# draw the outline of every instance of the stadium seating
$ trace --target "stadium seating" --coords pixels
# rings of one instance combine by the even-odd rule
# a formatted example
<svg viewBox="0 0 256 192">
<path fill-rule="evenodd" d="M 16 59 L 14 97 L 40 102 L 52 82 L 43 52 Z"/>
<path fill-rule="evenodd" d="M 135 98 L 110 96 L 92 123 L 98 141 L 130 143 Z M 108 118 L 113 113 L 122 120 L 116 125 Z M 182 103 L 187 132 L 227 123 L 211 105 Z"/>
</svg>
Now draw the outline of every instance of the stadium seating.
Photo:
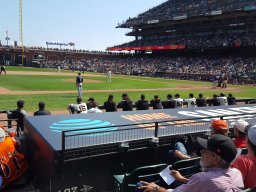
<svg viewBox="0 0 256 192">
<path fill-rule="evenodd" d="M 172 165 L 171 165 L 170 169 L 176 170 L 180 172 L 181 174 L 182 175 L 187 178 L 191 177 L 192 175 L 201 171 L 200 165 L 199 161 L 200 162 L 201 157 L 195 157 L 197 158 L 193 158 L 185 160 L 181 160 L 176 162 Z"/>
<path fill-rule="evenodd" d="M 163 170 L 163 169 L 167 167 L 167 164 L 156 164 L 158 165 L 145 166 L 137 168 L 130 173 L 127 174 L 127 173 L 119 175 L 113 175 L 114 179 L 114 191 L 117 192 L 134 192 L 136 187 L 136 185 L 139 181 L 156 182 L 160 179 L 159 172 Z"/>
</svg>

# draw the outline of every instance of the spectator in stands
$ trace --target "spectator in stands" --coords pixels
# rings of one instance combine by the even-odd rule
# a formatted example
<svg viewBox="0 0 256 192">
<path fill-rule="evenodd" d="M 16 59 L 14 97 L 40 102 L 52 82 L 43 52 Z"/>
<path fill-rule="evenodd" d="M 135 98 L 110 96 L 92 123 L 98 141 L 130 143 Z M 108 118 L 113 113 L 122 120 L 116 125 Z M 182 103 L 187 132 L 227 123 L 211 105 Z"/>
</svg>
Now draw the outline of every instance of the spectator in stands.
<svg viewBox="0 0 256 192">
<path fill-rule="evenodd" d="M 200 93 L 198 98 L 196 99 L 196 103 L 198 107 L 203 107 L 207 106 L 206 101 L 206 100 L 207 99 L 203 98 L 203 94 L 201 93 Z"/>
<path fill-rule="evenodd" d="M 158 95 L 155 95 L 153 100 L 150 101 L 151 106 L 152 104 L 153 109 L 162 109 L 163 107 L 160 99 Z"/>
<path fill-rule="evenodd" d="M 93 106 L 93 102 L 96 100 L 92 97 L 90 97 L 87 101 L 89 102 L 86 103 L 87 107 L 88 110 L 92 108 Z"/>
<path fill-rule="evenodd" d="M 167 159 L 168 163 L 172 164 L 177 161 L 179 160 L 183 160 L 188 159 L 192 157 L 196 156 L 195 151 L 190 150 L 193 153 L 189 154 L 188 151 L 185 146 L 182 142 L 177 142 L 174 147 L 174 150 L 169 150 L 167 155 Z M 224 120 L 213 120 L 210 127 L 211 131 L 211 135 L 220 134 L 225 136 L 229 136 L 228 135 L 229 130 L 227 122 Z M 190 147 L 192 143 L 192 141 L 189 137 L 190 141 Z"/>
<path fill-rule="evenodd" d="M 39 109 L 38 111 L 34 112 L 34 116 L 47 115 L 51 115 L 51 113 L 50 112 L 45 110 L 45 103 L 41 101 L 40 101 L 38 105 Z"/>
<path fill-rule="evenodd" d="M 231 93 L 229 93 L 227 99 L 228 105 L 236 105 L 236 98 L 234 97 L 233 96 Z"/>
<path fill-rule="evenodd" d="M 143 94 L 141 94 L 141 99 L 135 102 L 136 110 L 148 110 L 149 108 L 149 104 L 147 100 L 145 99 L 145 95 Z"/>
<path fill-rule="evenodd" d="M 227 106 L 228 105 L 228 101 L 227 98 L 224 93 L 220 93 L 220 96 L 218 98 L 219 101 L 221 106 Z"/>
<path fill-rule="evenodd" d="M 0 171 L 3 175 L 2 180 L 2 185 L 0 188 L 0 190 L 6 187 L 11 185 L 15 185 L 14 181 L 15 182 L 21 179 L 25 182 L 25 178 L 28 176 L 24 173 L 26 173 L 28 169 L 28 165 L 24 155 L 20 151 L 20 142 L 18 142 L 15 138 L 10 136 L 6 136 L 6 134 L 3 129 L 0 129 L 0 153 L 1 165 L 5 165 L 0 167 Z"/>
<path fill-rule="evenodd" d="M 183 104 L 183 99 L 179 97 L 181 96 L 179 94 L 175 94 L 175 100 L 174 98 L 175 102 L 175 108 L 182 108 Z"/>
<path fill-rule="evenodd" d="M 213 120 L 210 127 L 211 131 L 211 135 L 218 134 L 220 134 L 228 137 L 229 129 L 229 127 L 227 121 L 223 120 Z"/>
<path fill-rule="evenodd" d="M 239 156 L 233 161 L 232 166 L 240 170 L 242 174 L 245 187 L 246 188 L 255 188 L 256 186 L 256 142 L 256 125 L 249 127 L 247 135 L 247 144 L 248 154 Z"/>
<path fill-rule="evenodd" d="M 108 112 L 113 112 L 117 111 L 117 106 L 115 102 L 114 101 L 114 96 L 113 95 L 109 95 L 108 99 L 105 103 L 104 101 L 104 107 L 107 113 Z"/>
<path fill-rule="evenodd" d="M 92 104 L 92 108 L 87 111 L 87 113 L 102 113 L 102 112 L 98 107 L 98 103 L 94 101 Z"/>
<path fill-rule="evenodd" d="M 175 107 L 175 101 L 173 99 L 171 94 L 168 94 L 167 97 L 167 101 L 163 101 L 162 104 L 164 109 L 176 108 Z"/>
<path fill-rule="evenodd" d="M 194 95 L 195 94 L 191 93 L 190 92 L 189 97 L 188 99 L 184 99 L 185 102 L 187 102 L 187 108 L 192 108 L 196 107 L 196 98 L 195 100 Z"/>
<path fill-rule="evenodd" d="M 124 93 L 122 95 L 122 99 L 124 99 L 120 102 L 119 102 L 117 107 L 120 108 L 124 109 L 122 110 L 125 111 L 132 111 L 133 109 L 132 100 L 130 100 L 130 97 L 129 99 L 128 94 Z"/>
<path fill-rule="evenodd" d="M 234 125 L 234 137 L 235 135 L 234 143 L 237 148 L 246 148 L 247 144 L 246 137 L 246 127 L 250 124 L 242 119 L 240 119 L 236 121 Z"/>
<path fill-rule="evenodd" d="M 184 177 L 176 170 L 172 170 L 171 173 L 175 178 L 177 182 L 178 181 L 184 184 L 174 189 L 167 190 L 159 186 L 154 183 L 140 182 L 144 185 L 138 188 L 142 191 L 153 192 L 169 192 L 195 191 L 199 192 L 212 191 L 242 191 L 244 187 L 242 175 L 238 169 L 230 167 L 231 162 L 235 159 L 237 151 L 235 146 L 232 140 L 226 136 L 217 134 L 213 136 L 207 141 L 206 139 L 198 138 L 197 140 L 201 148 L 200 152 L 202 157 L 201 161 L 203 172 L 200 172 L 191 176 L 189 179 Z"/>
<path fill-rule="evenodd" d="M 220 106 L 220 102 L 218 98 L 218 95 L 214 94 L 212 99 L 210 100 L 208 100 L 209 106 Z"/>
<path fill-rule="evenodd" d="M 24 129 L 23 119 L 26 115 L 27 116 L 29 115 L 26 113 L 27 112 L 23 110 L 25 102 L 22 100 L 18 100 L 17 103 L 17 109 L 12 112 L 12 115 L 14 119 L 18 119 L 17 122 L 17 128 L 18 130 L 16 131 L 20 131 L 20 129 L 23 133 Z"/>
<path fill-rule="evenodd" d="M 78 97 L 77 100 L 77 104 L 70 104 L 68 105 L 68 109 L 72 114 L 77 113 L 87 113 L 87 104 L 86 104 L 82 102 L 82 98 Z"/>
</svg>

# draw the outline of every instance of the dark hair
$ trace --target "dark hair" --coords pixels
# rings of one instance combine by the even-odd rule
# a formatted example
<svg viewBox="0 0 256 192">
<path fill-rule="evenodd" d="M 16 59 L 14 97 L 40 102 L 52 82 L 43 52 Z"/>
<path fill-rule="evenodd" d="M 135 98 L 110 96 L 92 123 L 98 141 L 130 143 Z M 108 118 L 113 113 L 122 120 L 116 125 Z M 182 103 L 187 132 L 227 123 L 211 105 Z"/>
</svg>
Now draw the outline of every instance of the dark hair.
<svg viewBox="0 0 256 192">
<path fill-rule="evenodd" d="M 248 137 L 248 141 L 247 144 L 249 144 L 253 151 L 255 158 L 256 156 L 256 145 L 253 144 L 249 139 Z"/>
<path fill-rule="evenodd" d="M 122 96 L 123 97 L 128 97 L 128 94 L 127 93 L 123 93 Z"/>
<path fill-rule="evenodd" d="M 229 97 L 233 97 L 233 96 L 230 92 L 228 95 Z"/>
<path fill-rule="evenodd" d="M 82 102 L 82 98 L 80 97 L 77 98 L 77 103 L 81 103 Z"/>
<path fill-rule="evenodd" d="M 218 97 L 218 95 L 216 94 L 214 94 L 213 97 Z"/>
<path fill-rule="evenodd" d="M 114 97 L 111 93 L 108 97 L 108 101 L 112 101 Z"/>
<path fill-rule="evenodd" d="M 154 99 L 158 99 L 159 97 L 160 96 L 156 95 L 155 94 Z"/>
<path fill-rule="evenodd" d="M 180 95 L 179 94 L 175 94 L 175 97 L 180 97 Z"/>
<path fill-rule="evenodd" d="M 38 106 L 40 109 L 44 109 L 45 107 L 45 103 L 42 101 L 40 101 L 38 105 Z"/>
<path fill-rule="evenodd" d="M 191 92 L 189 95 L 190 98 L 193 98 L 194 96 L 193 92 L 192 94 Z"/>
<path fill-rule="evenodd" d="M 199 97 L 202 98 L 203 96 L 203 94 L 201 93 L 199 93 Z"/>
<path fill-rule="evenodd" d="M 24 106 L 24 102 L 25 104 L 24 100 L 18 100 L 17 103 L 18 108 L 23 108 Z"/>
<path fill-rule="evenodd" d="M 167 98 L 172 98 L 172 96 L 173 95 L 169 94 L 168 93 Z"/>
<path fill-rule="evenodd" d="M 79 73 L 78 71 L 78 75 L 81 75 L 80 71 Z"/>
<path fill-rule="evenodd" d="M 220 96 L 225 96 L 225 94 L 224 93 L 220 93 Z"/>
<path fill-rule="evenodd" d="M 145 99 L 145 95 L 143 94 L 141 94 L 141 99 Z"/>
</svg>

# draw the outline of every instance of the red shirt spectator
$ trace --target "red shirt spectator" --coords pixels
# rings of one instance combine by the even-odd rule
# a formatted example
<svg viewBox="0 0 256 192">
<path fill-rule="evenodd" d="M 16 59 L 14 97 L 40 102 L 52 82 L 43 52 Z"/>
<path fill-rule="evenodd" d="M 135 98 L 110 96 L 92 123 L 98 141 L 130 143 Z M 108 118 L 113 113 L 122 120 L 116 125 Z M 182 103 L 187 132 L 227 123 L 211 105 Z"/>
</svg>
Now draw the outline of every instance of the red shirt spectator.
<svg viewBox="0 0 256 192">
<path fill-rule="evenodd" d="M 234 143 L 237 148 L 246 148 L 247 144 L 246 137 L 245 129 L 246 127 L 249 123 L 241 119 L 240 119 L 236 121 L 234 125 L 234 134 L 235 136 Z"/>
<path fill-rule="evenodd" d="M 245 187 L 247 188 L 251 188 L 256 187 L 256 143 L 256 125 L 250 127 L 248 133 L 248 143 L 247 141 L 248 154 L 246 155 L 242 155 L 236 158 L 232 164 L 232 167 L 234 167 L 240 170 L 242 174 Z"/>
</svg>

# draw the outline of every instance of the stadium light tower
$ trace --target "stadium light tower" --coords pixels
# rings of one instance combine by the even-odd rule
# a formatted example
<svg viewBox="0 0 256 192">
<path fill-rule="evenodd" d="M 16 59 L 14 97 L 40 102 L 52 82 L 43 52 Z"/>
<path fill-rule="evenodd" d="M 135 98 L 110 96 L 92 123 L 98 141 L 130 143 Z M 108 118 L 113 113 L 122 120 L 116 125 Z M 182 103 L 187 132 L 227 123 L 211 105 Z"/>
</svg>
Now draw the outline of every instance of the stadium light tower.
<svg viewBox="0 0 256 192">
<path fill-rule="evenodd" d="M 6 34 L 6 38 L 5 39 L 7 43 L 7 47 L 8 45 L 8 43 L 10 39 L 9 36 L 8 30 L 7 28 Z"/>
<path fill-rule="evenodd" d="M 24 65 L 24 51 L 23 36 L 23 24 L 22 26 L 23 21 L 22 18 L 23 20 L 22 15 L 22 0 L 19 0 L 19 27 L 20 39 L 22 50 L 22 65 Z"/>
</svg>

